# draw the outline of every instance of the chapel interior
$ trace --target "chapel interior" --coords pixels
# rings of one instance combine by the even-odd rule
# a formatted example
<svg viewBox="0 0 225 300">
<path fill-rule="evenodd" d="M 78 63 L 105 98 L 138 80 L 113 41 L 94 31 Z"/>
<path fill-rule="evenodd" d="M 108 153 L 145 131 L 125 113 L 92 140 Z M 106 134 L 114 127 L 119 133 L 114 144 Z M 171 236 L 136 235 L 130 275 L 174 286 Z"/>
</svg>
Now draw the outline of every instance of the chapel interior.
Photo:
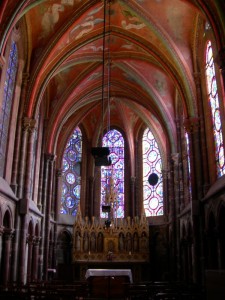
<svg viewBox="0 0 225 300">
<path fill-rule="evenodd" d="M 225 299 L 225 99 L 225 2 L 220 0 L 2 0 L 0 4 L 0 299 L 142 299 L 157 300 L 174 299 Z M 101 270 L 120 272 L 120 276 L 94 276 L 92 272 Z M 127 269 L 132 277 L 122 276 Z"/>
</svg>

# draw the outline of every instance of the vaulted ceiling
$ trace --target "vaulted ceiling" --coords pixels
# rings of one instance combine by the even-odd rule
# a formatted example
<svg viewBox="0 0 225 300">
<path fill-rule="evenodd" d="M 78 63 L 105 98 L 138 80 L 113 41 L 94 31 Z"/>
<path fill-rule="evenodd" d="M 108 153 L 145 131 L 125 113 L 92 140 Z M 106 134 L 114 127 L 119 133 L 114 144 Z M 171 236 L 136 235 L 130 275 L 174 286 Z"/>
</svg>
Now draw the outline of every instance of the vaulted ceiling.
<svg viewBox="0 0 225 300">
<path fill-rule="evenodd" d="M 110 91 L 110 125 L 122 129 L 128 138 L 130 147 L 135 147 L 134 135 L 143 123 L 150 126 L 159 139 L 162 149 L 176 144 L 176 104 L 179 100 L 182 104 L 186 117 L 196 116 L 196 88 L 194 76 L 195 68 L 193 61 L 193 52 L 198 26 L 206 20 L 221 27 L 211 8 L 216 9 L 218 0 L 209 5 L 208 1 L 162 0 L 106 0 L 107 6 L 105 29 L 106 41 L 106 53 L 110 54 L 110 68 L 106 67 L 105 76 L 110 69 L 110 79 L 105 81 Z M 101 131 L 102 107 L 102 79 L 104 16 L 104 1 L 94 0 L 76 0 L 16 1 L 4 1 L 0 17 L 5 27 L 1 29 L 2 42 L 0 50 L 3 51 L 10 30 L 17 22 L 21 22 L 26 29 L 22 36 L 27 35 L 26 48 L 28 58 L 25 62 L 25 70 L 29 75 L 29 83 L 27 91 L 25 115 L 32 118 L 36 116 L 42 103 L 46 103 L 48 124 L 47 135 L 47 148 L 49 152 L 56 152 L 75 125 L 82 125 L 91 143 L 97 143 L 98 136 Z M 105 120 L 109 116 L 105 112 Z"/>
</svg>

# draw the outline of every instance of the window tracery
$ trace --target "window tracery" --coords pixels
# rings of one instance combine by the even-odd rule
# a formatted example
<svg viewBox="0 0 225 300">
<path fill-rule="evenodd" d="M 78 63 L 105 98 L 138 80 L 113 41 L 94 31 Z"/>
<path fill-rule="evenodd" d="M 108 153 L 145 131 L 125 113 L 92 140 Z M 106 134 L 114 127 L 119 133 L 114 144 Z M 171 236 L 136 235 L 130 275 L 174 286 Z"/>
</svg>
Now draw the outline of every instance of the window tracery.
<svg viewBox="0 0 225 300">
<path fill-rule="evenodd" d="M 82 135 L 81 130 L 77 127 L 74 131 L 67 144 L 64 153 L 62 163 L 62 192 L 60 214 L 67 214 L 71 215 L 76 216 L 78 209 L 80 201 L 81 178 L 80 171 L 80 166 L 82 151 Z"/>
<path fill-rule="evenodd" d="M 161 157 L 159 149 L 158 144 L 149 128 L 144 131 L 142 142 L 143 160 L 143 199 L 144 209 L 146 217 L 153 216 L 158 216 L 163 215 L 163 192 L 162 169 L 162 164 Z M 157 182 L 153 185 L 149 183 L 149 176 L 152 174 L 156 174 L 158 178 Z"/>
<path fill-rule="evenodd" d="M 100 214 L 102 218 L 107 217 L 106 213 L 102 212 L 102 207 L 105 203 L 107 195 L 108 188 L 113 188 L 116 193 L 115 212 L 115 217 L 120 218 L 124 218 L 124 139 L 121 133 L 117 129 L 112 129 L 105 134 L 102 141 L 102 147 L 109 147 L 110 151 L 110 157 L 112 162 L 111 166 L 101 166 L 101 197 Z"/>
<path fill-rule="evenodd" d="M 220 114 L 219 99 L 217 85 L 215 69 L 213 54 L 212 45 L 211 41 L 208 41 L 206 47 L 206 82 L 209 102 L 211 110 L 213 129 L 215 148 L 215 154 L 217 169 L 217 174 L 219 177 L 225 174 L 225 170 L 224 149 L 224 145 L 222 131 L 221 115 Z"/>
<path fill-rule="evenodd" d="M 13 41 L 11 45 L 10 53 L 9 54 L 8 67 L 6 72 L 6 76 L 4 86 L 3 99 L 2 108 L 0 114 L 0 175 L 3 176 L 4 169 L 5 165 L 5 157 L 7 144 L 7 140 L 10 120 L 11 111 L 13 100 L 15 86 L 16 76 L 18 68 L 18 51 L 16 43 Z"/>
</svg>

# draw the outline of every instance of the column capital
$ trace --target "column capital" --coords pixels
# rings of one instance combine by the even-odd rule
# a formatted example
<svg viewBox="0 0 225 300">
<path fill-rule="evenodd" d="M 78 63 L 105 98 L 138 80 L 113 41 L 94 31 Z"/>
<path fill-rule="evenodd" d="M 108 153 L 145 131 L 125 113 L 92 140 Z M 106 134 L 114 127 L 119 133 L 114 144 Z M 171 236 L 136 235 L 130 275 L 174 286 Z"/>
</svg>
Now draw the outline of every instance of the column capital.
<svg viewBox="0 0 225 300">
<path fill-rule="evenodd" d="M 55 161 L 56 157 L 56 155 L 55 154 L 47 153 L 45 155 L 46 160 L 51 163 Z"/>
<path fill-rule="evenodd" d="M 198 117 L 191 117 L 189 118 L 184 120 L 184 126 L 187 132 L 196 132 L 200 127 L 200 118 Z"/>
<path fill-rule="evenodd" d="M 196 86 L 198 86 L 198 88 L 201 84 L 201 79 L 202 77 L 200 72 L 197 72 L 193 73 L 193 74 Z"/>
<path fill-rule="evenodd" d="M 34 236 L 33 241 L 34 245 L 37 246 L 40 244 L 41 238 L 42 237 Z"/>
<path fill-rule="evenodd" d="M 180 154 L 178 153 L 172 153 L 171 156 L 171 158 L 174 163 L 174 165 L 178 166 L 179 162 Z"/>
<path fill-rule="evenodd" d="M 33 244 L 35 241 L 35 237 L 32 235 L 28 234 L 27 237 L 27 243 L 29 244 Z"/>
<path fill-rule="evenodd" d="M 30 78 L 30 74 L 26 72 L 25 71 L 22 75 L 22 78 L 23 84 L 27 84 L 28 83 Z"/>
<path fill-rule="evenodd" d="M 62 177 L 63 170 L 61 169 L 57 169 L 56 172 L 56 176 L 58 177 Z"/>
<path fill-rule="evenodd" d="M 36 120 L 31 118 L 25 117 L 23 119 L 23 125 L 22 123 L 23 127 L 23 130 L 26 131 L 32 131 L 30 132 L 34 131 L 36 122 Z"/>
<path fill-rule="evenodd" d="M 3 231 L 5 240 L 13 240 L 11 239 L 15 236 L 14 235 L 15 230 L 6 228 L 5 227 Z"/>
</svg>

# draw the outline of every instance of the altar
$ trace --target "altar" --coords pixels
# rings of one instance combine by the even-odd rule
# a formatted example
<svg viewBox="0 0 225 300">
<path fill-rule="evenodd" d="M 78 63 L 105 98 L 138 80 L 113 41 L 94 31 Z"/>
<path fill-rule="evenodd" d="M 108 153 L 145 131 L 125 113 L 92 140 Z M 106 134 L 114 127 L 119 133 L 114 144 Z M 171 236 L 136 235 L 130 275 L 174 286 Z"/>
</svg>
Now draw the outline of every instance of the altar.
<svg viewBox="0 0 225 300">
<path fill-rule="evenodd" d="M 139 217 L 132 219 L 129 217 L 122 219 L 118 219 L 116 223 L 112 221 L 109 227 L 104 220 L 93 217 L 90 220 L 88 217 L 82 218 L 78 212 L 73 229 L 73 249 L 72 256 L 76 279 L 84 279 L 87 269 L 130 269 L 134 275 L 135 280 L 141 279 L 143 273 L 145 277 L 148 269 L 149 257 L 149 226 L 145 216 Z"/>
<path fill-rule="evenodd" d="M 86 271 L 85 278 L 88 279 L 91 277 L 114 277 L 112 278 L 119 277 L 127 277 L 128 280 L 129 278 L 129 282 L 132 283 L 133 281 L 132 277 L 132 273 L 130 269 L 89 269 Z"/>
</svg>

